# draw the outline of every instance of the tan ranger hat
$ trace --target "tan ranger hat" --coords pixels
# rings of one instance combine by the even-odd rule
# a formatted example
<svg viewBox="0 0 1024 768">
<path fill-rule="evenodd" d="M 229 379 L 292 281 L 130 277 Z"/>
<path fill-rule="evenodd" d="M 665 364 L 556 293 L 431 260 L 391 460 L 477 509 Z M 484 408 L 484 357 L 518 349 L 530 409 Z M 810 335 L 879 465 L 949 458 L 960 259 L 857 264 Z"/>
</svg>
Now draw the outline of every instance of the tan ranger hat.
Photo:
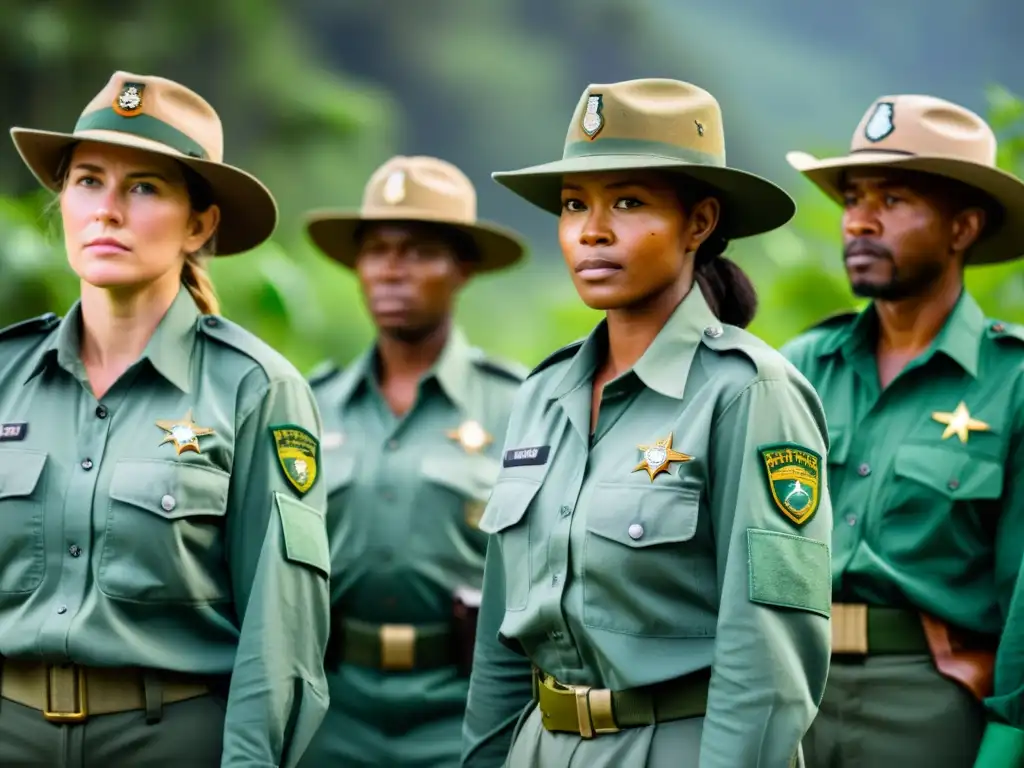
<svg viewBox="0 0 1024 768">
<path fill-rule="evenodd" d="M 928 173 L 958 181 L 986 193 L 1003 208 L 1004 216 L 984 231 L 982 237 L 970 250 L 970 264 L 994 263 L 1018 258 L 1024 250 L 1024 182 L 996 167 L 997 140 L 990 126 L 980 117 L 968 109 L 942 99 L 924 95 L 895 95 L 878 98 L 863 116 L 853 135 L 849 155 L 821 160 L 803 152 L 788 152 L 787 161 L 834 200 L 843 203 L 842 185 L 845 172 L 854 167 L 889 167 Z"/>
<path fill-rule="evenodd" d="M 396 156 L 387 161 L 373 173 L 365 188 L 361 208 L 357 210 L 327 210 L 313 212 L 307 216 L 308 235 L 321 251 L 348 267 L 354 267 L 358 251 L 356 232 L 363 223 L 374 221 L 414 221 L 440 224 L 452 227 L 468 236 L 476 246 L 480 260 L 477 267 L 480 272 L 498 270 L 509 266 L 524 256 L 524 246 L 515 234 L 494 224 L 477 220 L 477 198 L 474 186 L 465 174 L 452 164 L 440 159 L 424 156 Z"/>
<path fill-rule="evenodd" d="M 795 214 L 795 204 L 787 193 L 767 179 L 726 166 L 725 139 L 720 105 L 710 93 L 692 84 L 670 79 L 642 79 L 609 84 L 591 84 L 580 98 L 568 130 L 561 160 L 510 172 L 493 173 L 493 178 L 526 200 L 551 213 L 560 214 L 562 177 L 570 173 L 629 170 L 659 170 L 698 180 L 713 188 L 722 202 L 723 214 L 719 229 L 726 238 L 740 238 L 770 231 L 783 225 Z"/>
<path fill-rule="evenodd" d="M 276 226 L 278 213 L 275 201 L 266 187 L 253 176 L 223 162 L 223 130 L 219 116 L 204 99 L 184 86 L 163 78 L 120 72 L 115 73 L 105 87 L 85 108 L 71 134 L 19 128 L 10 129 L 14 144 L 27 166 L 46 188 L 60 192 L 62 181 L 57 175 L 69 148 L 83 140 L 139 149 L 174 158 L 190 168 L 209 183 L 215 203 L 221 208 L 221 219 L 217 233 L 217 255 L 231 255 L 252 249 L 270 237 Z"/>
</svg>

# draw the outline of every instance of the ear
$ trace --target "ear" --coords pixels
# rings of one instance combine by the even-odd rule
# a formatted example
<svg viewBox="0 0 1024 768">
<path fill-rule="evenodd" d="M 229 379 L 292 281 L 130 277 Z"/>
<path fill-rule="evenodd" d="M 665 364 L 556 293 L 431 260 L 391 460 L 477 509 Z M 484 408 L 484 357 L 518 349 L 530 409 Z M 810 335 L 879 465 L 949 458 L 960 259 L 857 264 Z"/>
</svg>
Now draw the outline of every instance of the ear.
<svg viewBox="0 0 1024 768">
<path fill-rule="evenodd" d="M 958 213 L 952 218 L 951 235 L 951 249 L 957 253 L 964 253 L 980 238 L 986 223 L 986 213 L 982 208 L 972 207 Z"/>
<path fill-rule="evenodd" d="M 689 213 L 688 222 L 690 252 L 695 251 L 709 238 L 716 228 L 720 220 L 721 208 L 718 199 L 712 197 L 708 197 L 695 204 Z"/>
<path fill-rule="evenodd" d="M 212 205 L 205 211 L 192 213 L 189 231 L 185 244 L 185 252 L 194 253 L 198 251 L 213 237 L 219 225 L 221 214 L 218 205 Z"/>
</svg>

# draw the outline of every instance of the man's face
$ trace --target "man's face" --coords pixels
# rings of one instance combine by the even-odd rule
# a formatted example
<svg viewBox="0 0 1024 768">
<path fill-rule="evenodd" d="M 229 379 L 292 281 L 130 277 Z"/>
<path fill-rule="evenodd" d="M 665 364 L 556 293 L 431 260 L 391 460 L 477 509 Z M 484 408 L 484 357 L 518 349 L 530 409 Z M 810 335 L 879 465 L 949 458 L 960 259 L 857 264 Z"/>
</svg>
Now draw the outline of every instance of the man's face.
<svg viewBox="0 0 1024 768">
<path fill-rule="evenodd" d="M 843 228 L 845 266 L 854 293 L 867 298 L 896 301 L 924 294 L 952 269 L 961 270 L 964 251 L 977 239 L 984 224 L 984 212 L 977 208 L 964 209 L 960 204 L 952 184 L 933 176 L 884 168 L 851 170 L 845 178 Z"/>
</svg>

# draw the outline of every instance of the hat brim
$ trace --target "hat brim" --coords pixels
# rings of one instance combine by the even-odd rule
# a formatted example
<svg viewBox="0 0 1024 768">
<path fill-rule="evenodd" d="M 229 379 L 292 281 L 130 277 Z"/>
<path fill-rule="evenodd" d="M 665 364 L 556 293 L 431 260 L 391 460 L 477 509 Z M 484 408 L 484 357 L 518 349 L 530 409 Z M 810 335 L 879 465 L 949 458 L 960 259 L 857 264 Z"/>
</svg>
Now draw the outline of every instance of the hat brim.
<svg viewBox="0 0 1024 768">
<path fill-rule="evenodd" d="M 114 131 L 88 131 L 70 134 L 12 127 L 10 132 L 17 150 L 28 167 L 43 186 L 56 192 L 60 192 L 61 182 L 57 177 L 59 166 L 70 146 L 83 141 L 137 149 L 172 158 L 190 168 L 209 183 L 215 204 L 219 207 L 221 215 L 216 237 L 216 256 L 235 255 L 252 249 L 269 239 L 277 226 L 278 212 L 273 196 L 261 182 L 246 172 L 232 166 L 187 156 L 153 140 Z"/>
<path fill-rule="evenodd" d="M 1004 209 L 1002 219 L 991 231 L 986 231 L 969 252 L 969 265 L 990 264 L 1014 260 L 1024 255 L 1024 183 L 1011 174 L 997 168 L 954 158 L 935 156 L 897 154 L 888 152 L 864 152 L 838 157 L 819 159 L 805 152 L 793 151 L 786 154 L 787 162 L 832 199 L 843 204 L 843 176 L 851 168 L 889 167 L 931 174 L 958 181 L 985 193 Z"/>
<path fill-rule="evenodd" d="M 638 155 L 600 155 L 565 159 L 513 171 L 492 173 L 493 179 L 527 201 L 558 216 L 562 209 L 562 178 L 568 174 L 634 170 L 657 170 L 694 179 L 714 189 L 720 198 L 723 214 L 720 230 L 727 239 L 734 239 L 752 236 L 780 228 L 792 218 L 796 210 L 795 202 L 785 191 L 767 179 L 738 169 L 690 163 L 672 158 Z"/>
<path fill-rule="evenodd" d="M 507 268 L 525 257 L 525 248 L 521 240 L 512 232 L 490 222 L 477 222 L 473 224 L 441 218 L 428 211 L 419 212 L 406 208 L 398 216 L 393 212 L 368 213 L 363 211 L 331 210 L 315 211 L 306 216 L 306 232 L 318 249 L 330 258 L 349 268 L 355 267 L 359 246 L 356 238 L 359 228 L 364 224 L 372 222 L 424 222 L 450 227 L 462 233 L 472 240 L 477 252 L 478 261 L 473 263 L 477 272 L 490 272 Z"/>
</svg>

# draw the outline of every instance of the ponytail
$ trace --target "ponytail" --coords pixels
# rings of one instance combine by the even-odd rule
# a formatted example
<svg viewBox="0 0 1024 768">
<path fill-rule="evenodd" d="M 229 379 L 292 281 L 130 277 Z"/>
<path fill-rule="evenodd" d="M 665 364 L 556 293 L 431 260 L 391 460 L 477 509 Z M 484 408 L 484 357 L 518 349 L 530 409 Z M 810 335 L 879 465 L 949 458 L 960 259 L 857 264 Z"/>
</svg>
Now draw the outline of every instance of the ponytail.
<svg viewBox="0 0 1024 768">
<path fill-rule="evenodd" d="M 710 308 L 717 318 L 724 323 L 746 328 L 755 316 L 758 304 L 756 289 L 744 271 L 736 263 L 722 256 L 728 244 L 725 238 L 715 233 L 700 247 L 696 255 L 695 278 Z"/>
<path fill-rule="evenodd" d="M 209 256 L 198 254 L 188 254 L 182 268 L 181 279 L 182 283 L 189 292 L 201 313 L 209 315 L 220 315 L 220 305 L 215 288 L 205 264 Z"/>
</svg>

